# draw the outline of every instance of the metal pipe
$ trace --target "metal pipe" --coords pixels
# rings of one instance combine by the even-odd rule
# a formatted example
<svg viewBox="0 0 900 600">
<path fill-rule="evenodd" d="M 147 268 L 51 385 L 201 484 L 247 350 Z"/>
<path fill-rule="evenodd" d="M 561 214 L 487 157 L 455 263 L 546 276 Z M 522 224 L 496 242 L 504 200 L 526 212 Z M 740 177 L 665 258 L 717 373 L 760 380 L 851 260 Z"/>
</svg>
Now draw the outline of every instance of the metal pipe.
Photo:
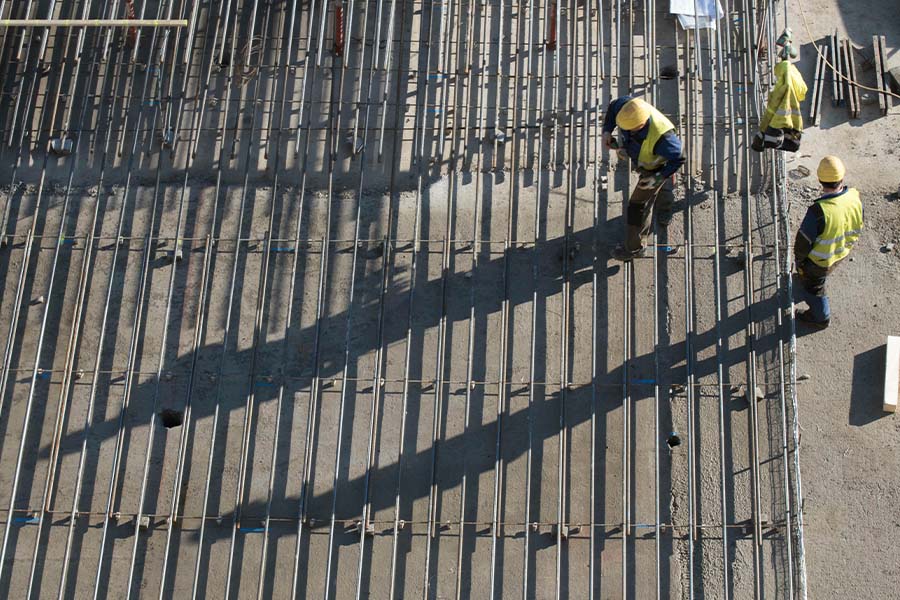
<svg viewBox="0 0 900 600">
<path fill-rule="evenodd" d="M 153 28 L 182 28 L 188 26 L 188 20 L 183 19 L 64 19 L 0 19 L 0 27 L 35 28 L 40 27 L 81 27 L 85 28 L 116 27 L 130 28 L 134 27 Z"/>
</svg>

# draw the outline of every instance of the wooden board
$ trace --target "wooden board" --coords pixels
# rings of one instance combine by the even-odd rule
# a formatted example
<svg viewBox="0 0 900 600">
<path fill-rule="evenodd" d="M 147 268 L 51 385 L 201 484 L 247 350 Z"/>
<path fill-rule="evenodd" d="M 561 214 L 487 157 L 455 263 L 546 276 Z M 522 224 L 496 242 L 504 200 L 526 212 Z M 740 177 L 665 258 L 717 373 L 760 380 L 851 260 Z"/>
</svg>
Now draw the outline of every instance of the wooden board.
<svg viewBox="0 0 900 600">
<path fill-rule="evenodd" d="M 896 336 L 888 336 L 887 340 L 886 349 L 885 375 L 884 382 L 883 407 L 884 412 L 896 412 L 898 401 L 898 393 L 900 393 L 900 337 Z"/>
</svg>

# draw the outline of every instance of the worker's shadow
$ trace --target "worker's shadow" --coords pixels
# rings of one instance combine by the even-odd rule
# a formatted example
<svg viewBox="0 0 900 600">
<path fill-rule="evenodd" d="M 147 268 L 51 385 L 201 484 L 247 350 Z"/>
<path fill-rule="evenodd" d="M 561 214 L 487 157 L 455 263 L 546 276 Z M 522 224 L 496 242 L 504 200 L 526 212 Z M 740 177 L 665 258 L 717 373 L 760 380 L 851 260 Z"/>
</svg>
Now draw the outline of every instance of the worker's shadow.
<svg viewBox="0 0 900 600">
<path fill-rule="evenodd" d="M 849 424 L 853 426 L 864 426 L 890 414 L 882 411 L 882 389 L 884 378 L 884 369 L 886 353 L 886 347 L 882 345 L 865 352 L 856 355 L 853 362 L 852 381 L 849 414 Z"/>
</svg>

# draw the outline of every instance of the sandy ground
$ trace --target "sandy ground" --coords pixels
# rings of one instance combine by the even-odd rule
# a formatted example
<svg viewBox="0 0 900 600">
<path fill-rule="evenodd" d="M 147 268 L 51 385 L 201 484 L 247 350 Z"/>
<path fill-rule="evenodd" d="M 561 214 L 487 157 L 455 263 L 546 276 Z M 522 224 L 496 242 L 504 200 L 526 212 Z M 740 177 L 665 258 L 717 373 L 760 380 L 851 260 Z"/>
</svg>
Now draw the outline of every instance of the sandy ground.
<svg viewBox="0 0 900 600">
<path fill-rule="evenodd" d="M 831 107 L 830 94 L 825 97 L 822 126 L 808 130 L 799 157 L 787 163 L 791 180 L 796 184 L 792 198 L 791 218 L 797 226 L 816 186 L 814 177 L 793 179 L 790 172 L 800 164 L 814 171 L 821 153 L 835 153 L 846 162 L 848 183 L 860 189 L 864 203 L 867 230 L 850 260 L 840 268 L 829 282 L 834 322 L 828 330 L 804 335 L 798 341 L 798 374 L 810 376 L 799 385 L 803 477 L 810 598 L 895 598 L 900 577 L 896 559 L 900 521 L 892 507 L 897 505 L 900 470 L 898 463 L 898 418 L 881 411 L 886 335 L 896 335 L 895 318 L 900 287 L 900 258 L 895 247 L 900 229 L 900 150 L 900 118 L 896 99 L 890 116 L 882 117 L 877 104 L 864 105 L 860 119 L 849 120 L 845 107 Z M 872 34 L 885 35 L 893 49 L 900 39 L 900 22 L 884 17 L 896 9 L 892 2 L 803 2 L 813 35 L 819 40 L 834 27 L 852 39 L 855 47 L 870 52 Z M 810 62 L 814 60 L 795 2 L 789 2 L 796 33 L 804 42 L 802 47 L 804 70 L 810 82 Z M 874 84 L 873 71 L 860 70 L 863 84 Z M 898 51 L 890 50 L 888 60 L 891 66 L 900 65 Z M 893 251 L 884 246 L 894 243 Z"/>
</svg>

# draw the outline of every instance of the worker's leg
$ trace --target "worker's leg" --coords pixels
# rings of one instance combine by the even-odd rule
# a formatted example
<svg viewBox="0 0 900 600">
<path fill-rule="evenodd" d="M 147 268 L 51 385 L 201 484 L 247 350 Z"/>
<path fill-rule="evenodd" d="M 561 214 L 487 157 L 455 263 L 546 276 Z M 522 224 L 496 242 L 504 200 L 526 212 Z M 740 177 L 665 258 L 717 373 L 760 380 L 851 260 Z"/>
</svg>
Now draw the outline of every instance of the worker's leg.
<svg viewBox="0 0 900 600">
<path fill-rule="evenodd" d="M 827 270 L 806 261 L 802 266 L 795 289 L 795 301 L 805 301 L 808 306 L 812 320 L 819 323 L 824 323 L 830 321 L 830 303 L 825 291 Z"/>
<path fill-rule="evenodd" d="M 672 216 L 674 201 L 674 187 L 673 178 L 670 177 L 665 179 L 657 194 L 655 201 L 657 224 L 662 227 L 667 227 L 671 220 Z"/>
<path fill-rule="evenodd" d="M 629 252 L 636 252 L 644 247 L 644 241 L 650 231 L 655 197 L 659 189 L 641 189 L 636 187 L 632 193 L 627 206 L 626 223 L 625 250 Z"/>
</svg>

